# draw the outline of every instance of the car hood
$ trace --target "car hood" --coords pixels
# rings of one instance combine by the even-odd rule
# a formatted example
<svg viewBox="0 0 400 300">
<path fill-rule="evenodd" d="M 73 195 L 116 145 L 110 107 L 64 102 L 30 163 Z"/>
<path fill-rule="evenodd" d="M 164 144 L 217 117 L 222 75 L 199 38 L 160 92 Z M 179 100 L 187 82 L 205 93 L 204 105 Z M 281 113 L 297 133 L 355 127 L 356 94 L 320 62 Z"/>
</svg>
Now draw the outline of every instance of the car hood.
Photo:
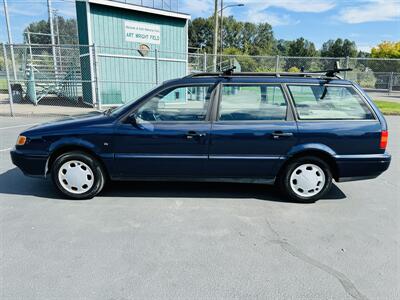
<svg viewBox="0 0 400 300">
<path fill-rule="evenodd" d="M 22 134 L 31 135 L 39 133 L 55 131 L 62 130 L 68 130 L 77 128 L 81 128 L 92 125 L 104 123 L 110 120 L 110 117 L 98 111 L 97 111 L 86 114 L 71 116 L 56 120 L 36 125 L 24 131 Z"/>
</svg>

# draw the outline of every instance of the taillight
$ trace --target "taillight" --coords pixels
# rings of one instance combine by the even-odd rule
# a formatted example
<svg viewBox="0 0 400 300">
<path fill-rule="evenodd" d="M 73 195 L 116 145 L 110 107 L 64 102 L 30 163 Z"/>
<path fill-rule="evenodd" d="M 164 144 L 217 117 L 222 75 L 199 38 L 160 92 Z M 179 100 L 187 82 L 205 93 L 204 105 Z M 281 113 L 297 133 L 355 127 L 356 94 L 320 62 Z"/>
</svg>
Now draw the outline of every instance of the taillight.
<svg viewBox="0 0 400 300">
<path fill-rule="evenodd" d="M 386 130 L 382 131 L 381 131 L 380 148 L 380 149 L 385 150 L 387 146 L 388 140 L 388 131 Z"/>
</svg>

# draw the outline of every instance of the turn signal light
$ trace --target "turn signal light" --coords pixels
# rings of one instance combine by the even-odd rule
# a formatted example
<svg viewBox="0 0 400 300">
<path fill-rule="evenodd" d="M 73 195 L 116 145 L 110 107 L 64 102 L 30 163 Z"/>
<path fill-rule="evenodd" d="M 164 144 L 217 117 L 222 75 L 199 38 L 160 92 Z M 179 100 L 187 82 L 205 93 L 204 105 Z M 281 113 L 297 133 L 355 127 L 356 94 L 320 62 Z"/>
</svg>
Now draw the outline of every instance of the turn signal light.
<svg viewBox="0 0 400 300">
<path fill-rule="evenodd" d="M 389 131 L 385 130 L 381 132 L 380 147 L 380 149 L 385 150 L 387 146 L 388 140 L 388 132 Z"/>
<path fill-rule="evenodd" d="M 19 136 L 16 143 L 17 146 L 21 146 L 25 144 L 27 139 L 25 136 Z"/>
</svg>

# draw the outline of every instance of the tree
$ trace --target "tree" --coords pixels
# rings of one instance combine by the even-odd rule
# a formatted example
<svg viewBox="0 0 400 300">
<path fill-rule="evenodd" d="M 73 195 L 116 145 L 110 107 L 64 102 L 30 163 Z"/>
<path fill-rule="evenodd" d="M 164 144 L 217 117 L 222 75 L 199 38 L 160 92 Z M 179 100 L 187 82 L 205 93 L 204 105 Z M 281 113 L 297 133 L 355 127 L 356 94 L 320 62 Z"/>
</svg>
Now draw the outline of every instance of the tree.
<svg viewBox="0 0 400 300">
<path fill-rule="evenodd" d="M 382 42 L 382 43 L 371 49 L 371 58 L 385 58 L 387 59 L 400 58 L 400 42 Z M 381 60 L 379 61 L 371 61 L 369 67 L 376 72 L 400 72 L 400 62 L 393 60 Z"/>
<path fill-rule="evenodd" d="M 223 49 L 232 48 L 238 49 L 240 53 L 251 55 L 270 55 L 276 53 L 276 41 L 274 37 L 271 25 L 267 23 L 261 23 L 257 24 L 249 22 L 241 22 L 236 20 L 233 16 L 223 18 Z M 213 16 L 206 19 L 202 18 L 197 18 L 189 23 L 189 43 L 190 47 L 201 48 L 208 52 L 211 52 L 213 40 Z"/>
<path fill-rule="evenodd" d="M 287 52 L 289 56 L 290 56 L 311 57 L 316 56 L 317 52 L 314 43 L 311 42 L 301 37 L 289 43 L 288 51 Z"/>
<path fill-rule="evenodd" d="M 189 22 L 188 32 L 189 46 L 196 48 L 204 48 L 207 52 L 211 52 L 213 41 L 213 27 L 212 18 L 197 18 Z"/>
<path fill-rule="evenodd" d="M 287 56 L 288 54 L 288 50 L 291 42 L 287 40 L 286 40 L 281 39 L 277 41 L 277 53 L 280 55 Z"/>
<path fill-rule="evenodd" d="M 326 57 L 356 57 L 358 53 L 356 45 L 354 41 L 351 41 L 347 39 L 343 40 L 339 38 L 335 40 L 329 40 L 323 44 L 321 51 L 321 56 Z"/>
<path fill-rule="evenodd" d="M 287 54 L 288 56 L 301 57 L 311 57 L 316 56 L 317 52 L 314 44 L 311 42 L 303 38 L 299 38 L 295 40 L 288 43 Z M 296 58 L 286 58 L 281 65 L 286 70 L 292 70 L 295 68 L 300 69 L 304 68 L 305 71 L 310 71 L 312 64 L 312 60 L 308 59 Z"/>
<path fill-rule="evenodd" d="M 376 58 L 400 58 L 400 41 L 398 42 L 391 42 L 385 41 L 373 48 L 372 47 L 371 53 L 371 57 Z"/>
<path fill-rule="evenodd" d="M 30 42 L 33 44 L 49 44 L 51 43 L 51 39 L 49 35 L 38 35 L 33 33 L 37 33 L 48 34 L 50 33 L 50 29 L 48 21 L 42 20 L 40 21 L 31 23 L 25 28 L 24 33 L 24 38 L 26 38 L 26 36 L 25 32 L 30 32 Z"/>
<path fill-rule="evenodd" d="M 65 19 L 61 16 L 57 16 L 57 19 L 53 22 L 55 27 L 56 21 L 58 21 L 58 25 L 60 37 L 60 44 L 77 44 L 77 28 L 75 19 Z M 50 34 L 50 28 L 48 20 L 42 20 L 40 21 L 31 23 L 25 28 L 24 32 L 30 32 L 30 40 L 32 44 L 51 44 L 51 39 L 50 35 L 39 35 L 34 33 Z M 24 37 L 26 41 L 26 34 L 24 33 Z M 53 29 L 56 35 L 56 28 Z"/>
</svg>

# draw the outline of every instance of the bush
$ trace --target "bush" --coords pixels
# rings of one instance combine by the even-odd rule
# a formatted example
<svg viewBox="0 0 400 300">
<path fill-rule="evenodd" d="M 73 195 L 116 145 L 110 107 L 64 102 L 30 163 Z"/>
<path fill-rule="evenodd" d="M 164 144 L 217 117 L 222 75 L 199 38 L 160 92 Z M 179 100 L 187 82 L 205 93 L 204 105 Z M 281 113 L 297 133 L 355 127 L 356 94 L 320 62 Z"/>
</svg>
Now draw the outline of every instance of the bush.
<svg viewBox="0 0 400 300">
<path fill-rule="evenodd" d="M 300 69 L 294 66 L 293 66 L 287 70 L 289 71 L 287 72 L 299 73 L 300 71 Z"/>
</svg>

